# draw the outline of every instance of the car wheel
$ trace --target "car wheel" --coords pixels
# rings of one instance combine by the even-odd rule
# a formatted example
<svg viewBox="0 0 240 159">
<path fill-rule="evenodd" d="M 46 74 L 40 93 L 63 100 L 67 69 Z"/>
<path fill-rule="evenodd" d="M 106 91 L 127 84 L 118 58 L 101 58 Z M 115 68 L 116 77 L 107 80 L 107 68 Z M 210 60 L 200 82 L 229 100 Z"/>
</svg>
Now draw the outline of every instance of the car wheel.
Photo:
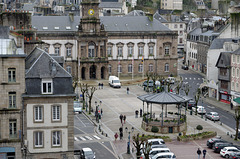
<svg viewBox="0 0 240 159">
<path fill-rule="evenodd" d="M 226 153 L 225 158 L 229 158 L 229 155 L 227 154 Z"/>
</svg>

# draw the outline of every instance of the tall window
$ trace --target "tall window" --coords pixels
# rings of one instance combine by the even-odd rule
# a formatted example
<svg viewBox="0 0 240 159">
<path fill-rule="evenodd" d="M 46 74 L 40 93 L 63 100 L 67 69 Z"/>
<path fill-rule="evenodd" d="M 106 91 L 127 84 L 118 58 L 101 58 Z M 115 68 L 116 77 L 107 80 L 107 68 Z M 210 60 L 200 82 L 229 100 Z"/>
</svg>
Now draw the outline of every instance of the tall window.
<svg viewBox="0 0 240 159">
<path fill-rule="evenodd" d="M 52 79 L 42 79 L 42 94 L 52 94 L 53 93 L 52 90 Z"/>
<path fill-rule="evenodd" d="M 120 63 L 118 66 L 118 73 L 121 73 L 122 71 L 122 65 Z"/>
<path fill-rule="evenodd" d="M 112 56 L 112 47 L 109 46 L 107 49 L 107 52 L 108 56 Z"/>
<path fill-rule="evenodd" d="M 180 24 L 180 28 L 183 28 L 183 24 Z"/>
<path fill-rule="evenodd" d="M 238 68 L 236 69 L 237 71 L 236 77 L 239 78 L 239 69 Z"/>
<path fill-rule="evenodd" d="M 239 65 L 240 59 L 239 54 L 237 57 L 237 62 Z"/>
<path fill-rule="evenodd" d="M 53 131 L 52 134 L 52 146 L 61 146 L 61 132 L 59 131 Z"/>
<path fill-rule="evenodd" d="M 118 49 L 118 56 L 121 57 L 123 56 L 123 52 L 122 54 L 123 49 L 122 51 L 123 48 L 119 46 Z"/>
<path fill-rule="evenodd" d="M 17 138 L 17 120 L 9 120 L 9 137 L 12 138 Z"/>
<path fill-rule="evenodd" d="M 129 64 L 128 67 L 128 72 L 131 73 L 132 73 L 132 64 Z"/>
<path fill-rule="evenodd" d="M 67 72 L 69 72 L 71 75 L 72 70 L 71 66 L 67 66 L 66 68 Z"/>
<path fill-rule="evenodd" d="M 149 72 L 153 72 L 153 64 L 149 64 Z"/>
<path fill-rule="evenodd" d="M 143 46 L 139 46 L 138 49 L 138 54 L 139 56 L 143 56 Z"/>
<path fill-rule="evenodd" d="M 108 65 L 109 73 L 111 74 L 112 69 L 110 68 L 112 68 L 110 64 Z"/>
<path fill-rule="evenodd" d="M 67 57 L 70 57 L 72 54 L 72 47 L 67 47 L 66 49 L 66 53 Z"/>
<path fill-rule="evenodd" d="M 235 55 L 232 55 L 232 61 L 234 64 L 235 60 Z"/>
<path fill-rule="evenodd" d="M 34 133 L 34 147 L 43 147 L 43 132 L 39 131 L 35 132 Z"/>
<path fill-rule="evenodd" d="M 92 43 L 90 43 L 88 47 L 89 53 L 89 57 L 95 57 L 95 45 Z"/>
<path fill-rule="evenodd" d="M 171 46 L 165 46 L 165 55 L 169 55 L 170 47 Z"/>
<path fill-rule="evenodd" d="M 128 49 L 128 56 L 130 56 L 130 58 L 133 54 L 133 46 L 129 46 Z"/>
<path fill-rule="evenodd" d="M 8 71 L 8 82 L 16 82 L 16 69 L 14 68 L 9 68 Z"/>
<path fill-rule="evenodd" d="M 60 55 L 60 48 L 59 47 L 55 47 L 55 53 L 56 55 Z"/>
<path fill-rule="evenodd" d="M 235 68 L 233 66 L 232 71 L 232 76 L 235 76 Z"/>
<path fill-rule="evenodd" d="M 169 64 L 167 63 L 166 62 L 164 70 L 165 72 L 169 72 Z"/>
<path fill-rule="evenodd" d="M 16 108 L 16 92 L 9 92 L 8 96 L 9 94 L 9 108 Z"/>
<path fill-rule="evenodd" d="M 60 121 L 60 119 L 61 113 L 60 115 L 61 111 L 61 106 L 52 106 L 52 120 L 55 121 Z"/>
<path fill-rule="evenodd" d="M 43 120 L 43 106 L 34 106 L 34 121 L 37 122 L 42 122 Z"/>
<path fill-rule="evenodd" d="M 153 55 L 153 46 L 149 46 L 149 55 Z"/>
<path fill-rule="evenodd" d="M 139 64 L 138 68 L 138 72 L 143 72 L 143 65 L 141 64 Z"/>
<path fill-rule="evenodd" d="M 231 90 L 235 90 L 235 89 L 234 86 L 235 88 L 235 83 L 233 82 L 232 81 L 232 86 Z"/>
<path fill-rule="evenodd" d="M 236 84 L 236 91 L 238 91 L 238 86 L 239 86 L 237 82 Z"/>
</svg>

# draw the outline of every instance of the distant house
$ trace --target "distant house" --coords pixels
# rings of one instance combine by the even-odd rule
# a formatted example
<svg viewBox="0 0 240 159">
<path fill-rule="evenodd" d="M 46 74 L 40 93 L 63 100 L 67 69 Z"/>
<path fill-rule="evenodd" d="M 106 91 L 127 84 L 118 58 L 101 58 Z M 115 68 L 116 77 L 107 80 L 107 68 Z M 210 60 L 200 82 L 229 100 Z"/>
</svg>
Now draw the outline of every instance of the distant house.
<svg viewBox="0 0 240 159">
<path fill-rule="evenodd" d="M 74 139 L 73 120 L 74 116 L 73 111 L 73 99 L 75 96 L 72 85 L 72 76 L 52 57 L 46 52 L 36 47 L 27 57 L 25 61 L 26 75 L 25 73 L 26 91 L 22 96 L 24 100 L 24 130 L 23 134 L 24 140 L 24 149 L 26 150 L 24 154 L 26 157 L 39 158 L 63 158 L 64 155 L 67 158 L 73 158 L 74 144 Z"/>
<path fill-rule="evenodd" d="M 231 76 L 231 92 L 232 100 L 240 97 L 240 48 L 236 50 L 237 51 L 232 52 L 231 57 L 231 73 L 232 71 Z M 239 44 L 240 40 L 237 40 L 238 44 Z"/>
</svg>

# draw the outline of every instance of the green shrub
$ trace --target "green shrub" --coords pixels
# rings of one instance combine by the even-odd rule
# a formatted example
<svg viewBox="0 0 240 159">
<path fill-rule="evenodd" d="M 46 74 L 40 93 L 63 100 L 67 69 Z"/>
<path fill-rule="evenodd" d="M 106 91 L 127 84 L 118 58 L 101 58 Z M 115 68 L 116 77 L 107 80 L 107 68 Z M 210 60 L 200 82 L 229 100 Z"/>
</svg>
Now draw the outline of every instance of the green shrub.
<svg viewBox="0 0 240 159">
<path fill-rule="evenodd" d="M 159 128 L 155 126 L 153 126 L 151 130 L 151 132 L 156 133 L 159 131 Z"/>
<path fill-rule="evenodd" d="M 199 130 L 203 130 L 203 129 L 202 125 L 197 125 L 196 129 Z"/>
</svg>

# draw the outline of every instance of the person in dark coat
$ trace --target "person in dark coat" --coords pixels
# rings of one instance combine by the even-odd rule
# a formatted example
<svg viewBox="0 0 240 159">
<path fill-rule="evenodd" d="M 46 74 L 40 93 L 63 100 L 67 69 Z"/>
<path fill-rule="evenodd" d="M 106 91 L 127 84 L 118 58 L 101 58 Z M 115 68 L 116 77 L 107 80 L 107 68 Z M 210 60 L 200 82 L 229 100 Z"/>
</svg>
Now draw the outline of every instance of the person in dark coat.
<svg viewBox="0 0 240 159">
<path fill-rule="evenodd" d="M 120 134 L 122 131 L 123 133 L 123 128 L 121 126 L 119 129 Z"/>
<path fill-rule="evenodd" d="M 120 119 L 122 125 L 123 116 L 122 113 L 119 117 Z"/>
<path fill-rule="evenodd" d="M 198 159 L 200 159 L 201 151 L 198 147 L 197 153 L 198 155 Z"/>
<path fill-rule="evenodd" d="M 121 132 L 120 135 L 120 140 L 123 140 L 123 132 Z"/>
<path fill-rule="evenodd" d="M 129 94 L 129 87 L 127 87 L 127 94 Z"/>
<path fill-rule="evenodd" d="M 126 115 L 123 116 L 124 124 L 125 124 L 126 119 Z"/>
<path fill-rule="evenodd" d="M 136 118 L 138 118 L 138 115 L 139 111 L 137 109 L 135 112 Z"/>
<path fill-rule="evenodd" d="M 205 159 L 206 154 L 207 152 L 205 148 L 203 151 L 203 159 Z"/>
</svg>

